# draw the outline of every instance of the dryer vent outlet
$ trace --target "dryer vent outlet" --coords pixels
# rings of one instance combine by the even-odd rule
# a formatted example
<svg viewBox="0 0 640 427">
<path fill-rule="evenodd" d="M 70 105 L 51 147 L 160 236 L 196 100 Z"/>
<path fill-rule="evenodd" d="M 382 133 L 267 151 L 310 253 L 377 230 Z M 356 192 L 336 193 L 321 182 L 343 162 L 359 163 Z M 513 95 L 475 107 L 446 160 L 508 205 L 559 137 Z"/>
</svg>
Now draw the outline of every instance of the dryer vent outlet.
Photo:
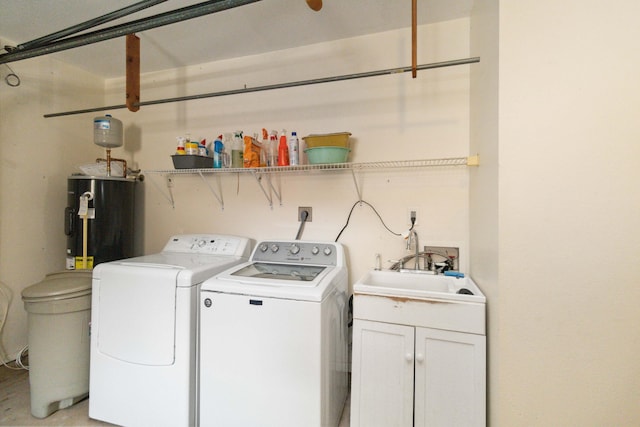
<svg viewBox="0 0 640 427">
<path fill-rule="evenodd" d="M 307 214 L 306 222 L 311 222 L 312 220 L 312 207 L 298 207 L 298 221 L 301 222 L 303 217 L 303 212 L 306 212 Z"/>
</svg>

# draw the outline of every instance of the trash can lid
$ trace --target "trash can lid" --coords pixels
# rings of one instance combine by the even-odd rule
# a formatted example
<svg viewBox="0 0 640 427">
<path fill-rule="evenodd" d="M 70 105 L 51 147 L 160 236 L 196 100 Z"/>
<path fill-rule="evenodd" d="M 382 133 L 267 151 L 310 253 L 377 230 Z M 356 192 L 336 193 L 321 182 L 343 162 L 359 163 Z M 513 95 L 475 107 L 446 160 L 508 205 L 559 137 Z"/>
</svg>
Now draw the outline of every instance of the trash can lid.
<svg viewBox="0 0 640 427">
<path fill-rule="evenodd" d="M 23 301 L 36 301 L 46 299 L 64 299 L 86 295 L 91 293 L 92 279 L 92 274 L 91 270 L 66 270 L 64 271 L 47 274 L 44 280 L 26 288 L 22 292 L 22 297 Z"/>
</svg>

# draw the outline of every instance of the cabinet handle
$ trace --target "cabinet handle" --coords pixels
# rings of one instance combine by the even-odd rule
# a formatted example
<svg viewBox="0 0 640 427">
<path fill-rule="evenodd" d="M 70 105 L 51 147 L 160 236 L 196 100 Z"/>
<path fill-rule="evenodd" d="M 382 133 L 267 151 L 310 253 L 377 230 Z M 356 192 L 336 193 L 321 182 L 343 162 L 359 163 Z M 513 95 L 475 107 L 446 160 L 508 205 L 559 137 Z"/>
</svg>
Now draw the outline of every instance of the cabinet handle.
<svg viewBox="0 0 640 427">
<path fill-rule="evenodd" d="M 420 363 L 424 362 L 424 355 L 421 353 L 417 353 L 416 356 L 416 360 L 419 364 Z"/>
<path fill-rule="evenodd" d="M 405 356 L 406 361 L 409 362 L 413 361 L 413 354 L 411 353 L 406 353 Z"/>
</svg>

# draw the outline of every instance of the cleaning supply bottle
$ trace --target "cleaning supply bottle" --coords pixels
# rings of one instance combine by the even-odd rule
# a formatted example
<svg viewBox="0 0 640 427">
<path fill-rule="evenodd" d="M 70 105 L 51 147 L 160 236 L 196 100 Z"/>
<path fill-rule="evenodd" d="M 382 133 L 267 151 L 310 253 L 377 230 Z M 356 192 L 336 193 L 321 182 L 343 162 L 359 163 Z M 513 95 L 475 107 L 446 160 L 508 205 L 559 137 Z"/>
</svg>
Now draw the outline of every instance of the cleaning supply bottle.
<svg viewBox="0 0 640 427">
<path fill-rule="evenodd" d="M 299 158 L 299 142 L 297 136 L 297 132 L 293 131 L 290 139 L 288 144 L 289 152 L 289 161 L 290 165 L 300 165 Z"/>
<path fill-rule="evenodd" d="M 199 145 L 197 141 L 192 141 L 189 134 L 187 134 L 185 142 L 185 146 L 186 154 L 189 155 L 198 155 L 199 151 L 198 145 Z"/>
<path fill-rule="evenodd" d="M 264 167 L 271 166 L 269 162 L 269 142 L 268 133 L 266 129 L 262 127 L 262 137 L 260 145 L 261 149 L 260 154 L 260 167 Z"/>
<path fill-rule="evenodd" d="M 206 146 L 206 138 L 201 137 L 197 139 L 199 140 L 198 148 L 198 155 L 206 157 L 209 156 L 208 148 Z"/>
<path fill-rule="evenodd" d="M 217 139 L 214 141 L 213 158 L 213 168 L 223 168 L 223 157 L 222 159 L 223 153 L 224 145 L 222 141 L 222 135 L 219 135 Z"/>
<path fill-rule="evenodd" d="M 268 154 L 269 162 L 271 166 L 278 166 L 277 145 L 277 131 L 273 130 L 272 129 L 269 139 Z"/>
<path fill-rule="evenodd" d="M 283 130 L 280 136 L 278 151 L 278 166 L 289 166 L 289 152 L 287 143 L 286 130 Z"/>
<path fill-rule="evenodd" d="M 231 159 L 231 168 L 243 168 L 244 161 L 243 156 L 243 140 L 242 131 L 236 131 L 234 135 L 234 139 L 232 144 Z"/>
<path fill-rule="evenodd" d="M 177 137 L 177 145 L 176 154 L 179 155 L 184 155 L 186 154 L 185 145 L 185 141 L 184 137 Z"/>
<path fill-rule="evenodd" d="M 232 133 L 224 133 L 223 135 L 222 164 L 222 168 L 231 168 L 231 156 L 230 154 L 232 142 Z"/>
</svg>

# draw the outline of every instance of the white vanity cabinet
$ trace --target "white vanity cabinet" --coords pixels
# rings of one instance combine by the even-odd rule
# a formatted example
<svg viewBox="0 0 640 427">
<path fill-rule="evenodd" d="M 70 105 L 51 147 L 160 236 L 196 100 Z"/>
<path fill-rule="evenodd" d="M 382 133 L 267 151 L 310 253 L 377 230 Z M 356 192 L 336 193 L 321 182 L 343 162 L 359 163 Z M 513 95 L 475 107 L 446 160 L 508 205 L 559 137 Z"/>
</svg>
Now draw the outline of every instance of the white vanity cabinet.
<svg viewBox="0 0 640 427">
<path fill-rule="evenodd" d="M 414 388 L 414 377 L 415 327 L 354 319 L 353 328 L 351 406 L 351 426 L 390 427 L 388 426 L 407 427 L 413 426 Z"/>
<path fill-rule="evenodd" d="M 486 352 L 485 297 L 470 278 L 456 279 L 439 276 L 420 277 L 382 271 L 369 273 L 354 285 L 351 405 L 351 427 L 387 427 L 440 426 L 482 427 L 486 425 Z M 472 294 L 458 293 L 461 289 L 472 290 Z"/>
<path fill-rule="evenodd" d="M 485 426 L 485 391 L 486 337 L 482 335 L 356 319 L 353 326 L 353 353 L 351 407 L 351 427 L 463 426 Z"/>
</svg>

